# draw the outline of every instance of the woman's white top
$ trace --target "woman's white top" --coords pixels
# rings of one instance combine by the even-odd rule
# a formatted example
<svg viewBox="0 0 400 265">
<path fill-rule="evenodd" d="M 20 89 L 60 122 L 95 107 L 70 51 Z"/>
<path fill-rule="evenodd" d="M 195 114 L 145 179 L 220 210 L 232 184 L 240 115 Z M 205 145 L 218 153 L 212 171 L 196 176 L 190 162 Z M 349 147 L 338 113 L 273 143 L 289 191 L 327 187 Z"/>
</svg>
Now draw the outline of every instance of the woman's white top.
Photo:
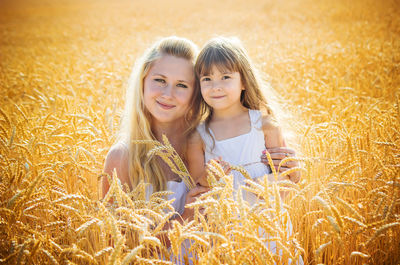
<svg viewBox="0 0 400 265">
<path fill-rule="evenodd" d="M 270 168 L 261 162 L 262 151 L 266 149 L 265 144 L 265 139 L 262 127 L 262 113 L 258 110 L 250 110 L 248 111 L 251 124 L 251 128 L 249 132 L 238 136 L 218 141 L 210 129 L 208 134 L 205 123 L 201 123 L 197 128 L 197 130 L 201 136 L 205 146 L 205 161 L 207 162 L 220 156 L 225 161 L 233 165 L 244 167 L 253 179 L 261 177 L 272 172 Z M 236 190 L 239 186 L 244 184 L 245 177 L 239 172 L 233 171 L 234 181 L 234 187 Z M 271 182 L 273 180 L 273 175 L 269 176 Z"/>
<path fill-rule="evenodd" d="M 168 181 L 167 184 L 167 189 L 168 191 L 172 191 L 173 193 L 168 196 L 168 200 L 174 199 L 174 201 L 172 204 L 173 208 L 174 206 L 175 211 L 182 215 L 184 210 L 186 198 L 186 196 L 189 190 L 188 188 L 183 181 L 179 182 L 175 181 Z"/>
<path fill-rule="evenodd" d="M 175 199 L 172 203 L 173 208 L 174 206 L 175 211 L 182 215 L 184 210 L 186 198 L 186 194 L 187 194 L 189 190 L 183 181 L 179 182 L 175 181 L 167 181 L 166 185 L 167 191 L 171 191 L 173 193 L 169 195 L 168 196 L 167 200 Z M 146 200 L 148 201 L 150 197 L 150 196 L 153 192 L 153 187 L 150 183 L 146 188 Z M 128 149 L 129 151 L 127 144 L 123 142 L 119 142 L 118 144 L 122 146 L 128 153 Z M 121 187 L 121 183 L 119 179 L 118 178 L 118 182 Z"/>
</svg>

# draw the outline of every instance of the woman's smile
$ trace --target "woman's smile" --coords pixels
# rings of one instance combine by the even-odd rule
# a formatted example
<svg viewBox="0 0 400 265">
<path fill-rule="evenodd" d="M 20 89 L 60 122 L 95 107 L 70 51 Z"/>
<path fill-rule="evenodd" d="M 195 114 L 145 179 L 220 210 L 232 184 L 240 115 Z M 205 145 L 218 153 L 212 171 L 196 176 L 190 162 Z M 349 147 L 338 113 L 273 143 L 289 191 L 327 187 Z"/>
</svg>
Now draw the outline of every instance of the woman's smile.
<svg viewBox="0 0 400 265">
<path fill-rule="evenodd" d="M 160 102 L 162 101 L 156 100 L 157 104 L 163 109 L 167 109 L 165 110 L 171 109 L 175 107 L 176 106 L 171 104 Z"/>
</svg>

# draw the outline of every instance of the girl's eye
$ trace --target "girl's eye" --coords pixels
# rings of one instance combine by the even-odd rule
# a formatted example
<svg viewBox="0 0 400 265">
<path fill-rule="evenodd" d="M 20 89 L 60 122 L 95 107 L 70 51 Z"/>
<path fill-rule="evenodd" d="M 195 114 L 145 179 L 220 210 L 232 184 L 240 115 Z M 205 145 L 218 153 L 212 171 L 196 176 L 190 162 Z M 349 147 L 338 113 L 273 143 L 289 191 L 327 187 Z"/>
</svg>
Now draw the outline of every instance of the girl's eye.
<svg viewBox="0 0 400 265">
<path fill-rule="evenodd" d="M 222 78 L 223 80 L 230 79 L 230 76 L 228 75 L 224 75 Z"/>
<path fill-rule="evenodd" d="M 177 85 L 177 86 L 183 88 L 187 88 L 188 86 L 184 84 L 180 83 L 178 84 Z"/>
<path fill-rule="evenodd" d="M 201 80 L 203 82 L 210 81 L 212 80 L 208 77 L 203 77 Z"/>
</svg>

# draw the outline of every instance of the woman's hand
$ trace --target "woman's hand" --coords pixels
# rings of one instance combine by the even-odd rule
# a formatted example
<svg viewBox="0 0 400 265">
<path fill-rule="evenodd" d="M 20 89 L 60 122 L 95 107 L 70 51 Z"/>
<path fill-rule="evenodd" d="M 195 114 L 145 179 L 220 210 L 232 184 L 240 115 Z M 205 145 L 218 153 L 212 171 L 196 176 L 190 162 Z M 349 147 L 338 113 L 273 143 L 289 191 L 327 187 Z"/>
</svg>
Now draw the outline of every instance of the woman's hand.
<svg viewBox="0 0 400 265">
<path fill-rule="evenodd" d="M 268 148 L 265 150 L 261 156 L 261 160 L 264 164 L 269 165 L 268 159 L 265 153 L 267 151 L 270 155 L 273 161 L 274 166 L 277 171 L 278 169 L 279 164 L 284 158 L 289 157 L 296 157 L 296 154 L 294 150 L 290 148 L 286 147 L 276 147 L 274 148 Z M 281 165 L 279 171 L 280 173 L 284 172 L 290 169 L 295 167 L 299 167 L 299 165 L 298 161 L 289 161 Z M 300 171 L 296 171 L 289 174 L 289 178 L 292 182 L 297 183 L 300 181 Z"/>
<path fill-rule="evenodd" d="M 225 174 L 225 175 L 229 175 L 232 169 L 229 163 L 221 159 L 223 158 L 221 156 L 215 159 L 214 160 L 218 163 L 219 163 L 223 170 Z"/>
<path fill-rule="evenodd" d="M 219 164 L 224 172 L 225 175 L 229 175 L 232 170 L 231 165 L 227 162 L 223 160 L 222 161 L 222 157 L 217 157 L 219 158 L 212 159 L 208 161 L 205 167 L 208 167 L 210 164 L 212 167 L 213 162 Z M 209 187 L 209 184 L 207 179 L 208 175 L 207 176 L 207 172 L 204 168 L 204 172 L 202 176 L 198 178 L 197 179 L 196 183 L 199 184 L 204 187 Z M 219 177 L 217 176 L 218 177 L 217 182 L 219 179 Z"/>
<path fill-rule="evenodd" d="M 186 205 L 191 203 L 195 202 L 200 195 L 204 193 L 209 191 L 211 189 L 208 187 L 200 186 L 196 186 L 187 193 L 186 198 L 184 211 L 181 216 L 183 220 L 192 220 L 193 216 L 194 216 L 194 212 L 193 208 L 190 208 L 186 207 Z"/>
</svg>

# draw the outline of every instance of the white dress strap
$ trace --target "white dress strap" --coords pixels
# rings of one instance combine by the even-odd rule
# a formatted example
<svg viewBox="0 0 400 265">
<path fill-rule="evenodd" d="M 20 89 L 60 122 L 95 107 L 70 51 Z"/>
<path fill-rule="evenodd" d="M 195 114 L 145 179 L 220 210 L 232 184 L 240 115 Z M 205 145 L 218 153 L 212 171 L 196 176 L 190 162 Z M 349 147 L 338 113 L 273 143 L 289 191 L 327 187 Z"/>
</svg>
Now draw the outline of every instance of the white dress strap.
<svg viewBox="0 0 400 265">
<path fill-rule="evenodd" d="M 211 153 L 212 152 L 211 147 L 215 144 L 211 135 L 207 130 L 205 124 L 205 122 L 203 122 L 196 127 L 198 128 L 196 128 L 202 139 L 207 152 Z"/>
<path fill-rule="evenodd" d="M 262 127 L 262 115 L 261 111 L 257 110 L 255 110 L 249 109 L 249 113 L 250 119 L 252 126 L 253 127 L 257 129 L 261 129 Z"/>
</svg>

